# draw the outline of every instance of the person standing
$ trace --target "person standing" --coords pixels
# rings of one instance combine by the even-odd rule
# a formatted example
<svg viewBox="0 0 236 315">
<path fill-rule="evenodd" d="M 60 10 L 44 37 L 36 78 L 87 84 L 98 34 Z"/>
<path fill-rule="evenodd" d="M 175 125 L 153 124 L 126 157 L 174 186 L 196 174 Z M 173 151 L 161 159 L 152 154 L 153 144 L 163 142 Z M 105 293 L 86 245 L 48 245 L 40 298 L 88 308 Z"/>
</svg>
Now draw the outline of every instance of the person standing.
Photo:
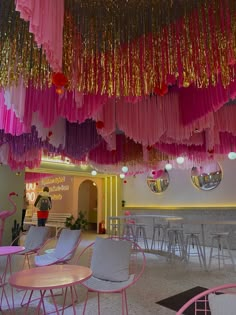
<svg viewBox="0 0 236 315">
<path fill-rule="evenodd" d="M 38 222 L 38 226 L 45 226 L 49 213 L 49 211 L 52 207 L 52 202 L 51 198 L 49 194 L 49 189 L 48 187 L 44 187 L 43 190 L 43 192 L 38 195 L 34 204 L 35 207 L 38 208 L 37 215 Z"/>
<path fill-rule="evenodd" d="M 21 231 L 24 232 L 24 221 L 26 213 L 26 211 L 29 205 L 29 201 L 26 194 L 26 189 L 24 189 L 23 204 L 22 214 L 21 223 Z"/>
</svg>

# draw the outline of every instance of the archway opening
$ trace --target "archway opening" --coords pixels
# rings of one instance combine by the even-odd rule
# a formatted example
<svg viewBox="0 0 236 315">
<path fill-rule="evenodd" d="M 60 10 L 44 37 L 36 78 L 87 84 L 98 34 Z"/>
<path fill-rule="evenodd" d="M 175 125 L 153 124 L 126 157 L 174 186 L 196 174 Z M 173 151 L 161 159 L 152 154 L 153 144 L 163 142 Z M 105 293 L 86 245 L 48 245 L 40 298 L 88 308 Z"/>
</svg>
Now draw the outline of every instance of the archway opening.
<svg viewBox="0 0 236 315">
<path fill-rule="evenodd" d="M 88 230 L 91 231 L 97 231 L 97 219 L 98 215 L 97 208 L 97 199 L 98 197 L 97 186 L 95 182 L 91 180 L 86 180 L 81 183 L 81 184 L 78 191 L 78 214 L 81 210 L 84 213 L 88 221 Z"/>
</svg>

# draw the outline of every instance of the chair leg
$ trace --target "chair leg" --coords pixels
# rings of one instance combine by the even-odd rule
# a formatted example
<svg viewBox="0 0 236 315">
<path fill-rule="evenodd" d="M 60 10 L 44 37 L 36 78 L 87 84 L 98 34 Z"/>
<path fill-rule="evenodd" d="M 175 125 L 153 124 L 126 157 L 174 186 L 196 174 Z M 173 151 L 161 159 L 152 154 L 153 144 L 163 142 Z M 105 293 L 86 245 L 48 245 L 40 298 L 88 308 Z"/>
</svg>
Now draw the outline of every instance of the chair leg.
<svg viewBox="0 0 236 315">
<path fill-rule="evenodd" d="M 98 301 L 98 315 L 100 315 L 100 294 L 98 291 L 97 295 Z"/>
<path fill-rule="evenodd" d="M 85 315 L 86 308 L 88 299 L 89 290 L 87 290 L 86 298 L 85 298 L 83 311 L 83 315 Z"/>
<path fill-rule="evenodd" d="M 26 258 L 28 266 L 29 270 L 30 268 L 30 263 L 29 256 L 30 255 L 26 254 Z"/>
<path fill-rule="evenodd" d="M 2 288 L 1 300 L 0 309 L 1 312 L 0 313 L 4 314 L 3 310 L 2 309 L 3 297 L 5 298 L 8 308 L 8 312 L 10 309 L 10 314 L 13 314 L 14 310 L 11 309 L 10 304 L 8 300 L 8 299 L 4 286 Z"/>
<path fill-rule="evenodd" d="M 127 301 L 126 290 L 122 290 L 121 294 L 122 298 L 122 315 L 128 315 L 128 308 Z"/>
</svg>

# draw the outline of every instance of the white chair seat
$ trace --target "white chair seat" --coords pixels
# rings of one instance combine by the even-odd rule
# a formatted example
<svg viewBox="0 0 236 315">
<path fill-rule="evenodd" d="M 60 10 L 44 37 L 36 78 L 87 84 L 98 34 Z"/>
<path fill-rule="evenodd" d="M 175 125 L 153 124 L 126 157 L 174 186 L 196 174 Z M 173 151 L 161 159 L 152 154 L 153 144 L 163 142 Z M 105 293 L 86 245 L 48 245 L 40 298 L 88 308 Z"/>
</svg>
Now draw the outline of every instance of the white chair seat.
<svg viewBox="0 0 236 315">
<path fill-rule="evenodd" d="M 89 290 L 95 291 L 99 290 L 101 292 L 102 290 L 105 294 L 105 292 L 116 291 L 116 290 L 121 291 L 119 290 L 129 285 L 133 282 L 134 278 L 134 275 L 130 275 L 128 280 L 124 281 L 117 281 L 117 282 L 98 279 L 99 278 L 93 277 L 93 276 L 83 283 Z"/>
<path fill-rule="evenodd" d="M 38 266 L 44 266 L 48 265 L 55 264 L 65 263 L 72 259 L 80 242 L 81 238 L 81 230 L 75 230 L 63 229 L 60 235 L 58 240 L 54 251 L 41 255 L 35 256 L 35 265 Z"/>
<path fill-rule="evenodd" d="M 58 260 L 57 256 L 56 258 L 54 254 L 55 253 L 46 253 L 46 254 L 38 256 L 35 256 L 35 264 L 38 266 L 42 266 L 54 264 L 59 261 Z"/>
</svg>

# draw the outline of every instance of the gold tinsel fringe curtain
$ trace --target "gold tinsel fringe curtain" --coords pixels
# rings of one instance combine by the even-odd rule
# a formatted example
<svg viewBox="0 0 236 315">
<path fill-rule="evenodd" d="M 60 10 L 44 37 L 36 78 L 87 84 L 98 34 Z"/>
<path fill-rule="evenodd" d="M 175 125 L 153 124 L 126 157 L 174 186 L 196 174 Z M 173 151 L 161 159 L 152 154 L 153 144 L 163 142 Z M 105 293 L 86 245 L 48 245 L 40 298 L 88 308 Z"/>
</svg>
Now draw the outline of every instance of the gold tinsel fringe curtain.
<svg viewBox="0 0 236 315">
<path fill-rule="evenodd" d="M 234 66 L 236 55 L 236 0 L 186 1 L 108 1 L 83 1 L 71 0 L 65 1 L 66 11 L 64 19 L 63 64 L 63 71 L 69 80 L 68 89 L 76 88 L 82 93 L 105 94 L 119 96 L 123 95 L 127 96 L 148 95 L 164 84 L 188 87 L 191 83 L 199 87 L 207 87 L 219 81 L 226 87 L 235 76 Z M 35 45 L 33 35 L 28 32 L 28 23 L 21 20 L 18 13 L 14 11 L 14 0 L 2 0 L 0 14 L 0 61 L 1 65 L 0 84 L 2 88 L 15 83 L 21 74 L 27 84 L 28 80 L 32 80 L 34 85 L 41 87 L 50 86 L 52 72 L 43 51 Z"/>
</svg>

